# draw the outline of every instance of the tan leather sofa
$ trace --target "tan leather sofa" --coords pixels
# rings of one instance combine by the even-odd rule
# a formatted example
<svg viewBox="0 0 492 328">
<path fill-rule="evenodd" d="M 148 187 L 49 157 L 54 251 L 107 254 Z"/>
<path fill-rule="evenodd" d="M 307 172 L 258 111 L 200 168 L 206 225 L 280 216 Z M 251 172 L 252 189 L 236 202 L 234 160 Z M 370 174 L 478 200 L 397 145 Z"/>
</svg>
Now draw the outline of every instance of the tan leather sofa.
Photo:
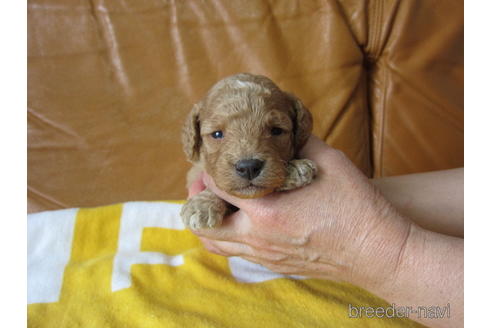
<svg viewBox="0 0 492 328">
<path fill-rule="evenodd" d="M 250 72 L 269 76 L 283 88 L 298 95 L 313 112 L 315 121 L 314 132 L 332 146 L 343 150 L 367 175 L 376 177 L 451 168 L 463 166 L 463 1 L 439 0 L 162 0 L 118 1 L 30 0 L 28 6 L 28 212 L 71 207 L 92 206 L 135 200 L 158 200 L 181 199 L 185 197 L 185 175 L 188 168 L 180 143 L 180 128 L 189 109 L 216 80 L 238 72 Z"/>
</svg>

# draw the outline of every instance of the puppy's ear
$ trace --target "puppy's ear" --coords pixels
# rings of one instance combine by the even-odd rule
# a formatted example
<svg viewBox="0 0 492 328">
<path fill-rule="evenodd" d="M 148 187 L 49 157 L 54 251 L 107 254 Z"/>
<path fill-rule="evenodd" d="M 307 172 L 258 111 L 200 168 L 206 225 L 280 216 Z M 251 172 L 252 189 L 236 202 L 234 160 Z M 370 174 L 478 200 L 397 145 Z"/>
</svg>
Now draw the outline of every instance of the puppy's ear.
<svg viewBox="0 0 492 328">
<path fill-rule="evenodd" d="M 307 141 L 311 134 L 313 126 L 313 120 L 312 116 L 310 112 L 298 98 L 292 94 L 286 93 L 291 100 L 294 111 L 294 116 L 293 120 L 294 126 L 294 145 L 296 153 L 305 145 Z"/>
<path fill-rule="evenodd" d="M 188 115 L 182 130 L 182 142 L 184 151 L 188 160 L 193 163 L 199 160 L 199 152 L 201 144 L 199 112 L 202 106 L 201 101 L 193 106 L 192 110 Z"/>
</svg>

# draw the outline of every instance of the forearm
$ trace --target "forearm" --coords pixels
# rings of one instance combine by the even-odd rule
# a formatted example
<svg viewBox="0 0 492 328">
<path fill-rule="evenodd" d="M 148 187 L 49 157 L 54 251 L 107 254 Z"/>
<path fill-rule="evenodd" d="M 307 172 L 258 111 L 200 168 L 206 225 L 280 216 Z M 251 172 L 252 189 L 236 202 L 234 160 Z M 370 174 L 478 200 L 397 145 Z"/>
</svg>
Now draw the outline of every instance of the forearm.
<svg viewBox="0 0 492 328">
<path fill-rule="evenodd" d="M 433 231 L 449 235 L 463 237 L 463 192 L 463 168 L 456 169 L 415 174 L 375 179 L 371 180 L 373 184 L 377 187 L 386 199 L 391 203 L 404 215 L 423 228 Z"/>
<path fill-rule="evenodd" d="M 386 282 L 369 290 L 398 307 L 407 307 L 410 318 L 423 323 L 431 327 L 458 327 L 463 326 L 463 239 L 444 235 L 428 231 L 414 225 L 400 254 L 396 270 L 392 276 L 388 276 Z M 433 310 L 431 306 L 439 307 L 439 312 Z M 430 318 L 433 314 L 439 318 Z"/>
</svg>

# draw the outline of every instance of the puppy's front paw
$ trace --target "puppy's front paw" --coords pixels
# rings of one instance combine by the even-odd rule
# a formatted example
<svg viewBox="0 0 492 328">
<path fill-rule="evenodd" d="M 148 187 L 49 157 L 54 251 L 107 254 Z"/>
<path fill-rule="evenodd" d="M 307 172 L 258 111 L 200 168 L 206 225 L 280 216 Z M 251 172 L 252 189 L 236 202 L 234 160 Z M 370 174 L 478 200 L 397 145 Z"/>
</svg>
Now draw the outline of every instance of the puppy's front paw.
<svg viewBox="0 0 492 328">
<path fill-rule="evenodd" d="M 203 197 L 203 195 L 198 194 L 190 199 L 182 206 L 181 215 L 184 225 L 192 229 L 212 228 L 220 225 L 224 216 L 225 216 L 227 207 L 223 201 L 219 199 L 212 199 L 209 197 Z"/>
<path fill-rule="evenodd" d="M 306 159 L 299 159 L 290 161 L 287 168 L 288 172 L 286 179 L 283 186 L 278 190 L 290 190 L 304 186 L 310 184 L 315 177 L 317 173 L 317 169 L 316 165 L 313 161 Z"/>
</svg>

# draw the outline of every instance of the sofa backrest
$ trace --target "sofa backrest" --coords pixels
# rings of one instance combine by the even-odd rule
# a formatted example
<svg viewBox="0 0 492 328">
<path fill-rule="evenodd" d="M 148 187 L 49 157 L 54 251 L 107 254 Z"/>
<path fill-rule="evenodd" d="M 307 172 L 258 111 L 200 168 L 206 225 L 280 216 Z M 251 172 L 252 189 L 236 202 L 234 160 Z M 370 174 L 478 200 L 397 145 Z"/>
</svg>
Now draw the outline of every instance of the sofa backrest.
<svg viewBox="0 0 492 328">
<path fill-rule="evenodd" d="M 312 111 L 314 118 L 314 133 L 332 146 L 343 150 L 367 176 L 383 176 L 463 166 L 463 3 L 448 0 L 370 1 L 301 0 L 293 1 L 236 0 L 144 1 L 98 1 L 30 0 L 28 6 L 28 212 L 68 207 L 93 206 L 133 200 L 181 199 L 185 197 L 185 176 L 189 166 L 181 149 L 180 131 L 187 113 L 213 83 L 230 74 L 248 72 L 269 76 L 282 88 L 296 94 Z"/>
</svg>

